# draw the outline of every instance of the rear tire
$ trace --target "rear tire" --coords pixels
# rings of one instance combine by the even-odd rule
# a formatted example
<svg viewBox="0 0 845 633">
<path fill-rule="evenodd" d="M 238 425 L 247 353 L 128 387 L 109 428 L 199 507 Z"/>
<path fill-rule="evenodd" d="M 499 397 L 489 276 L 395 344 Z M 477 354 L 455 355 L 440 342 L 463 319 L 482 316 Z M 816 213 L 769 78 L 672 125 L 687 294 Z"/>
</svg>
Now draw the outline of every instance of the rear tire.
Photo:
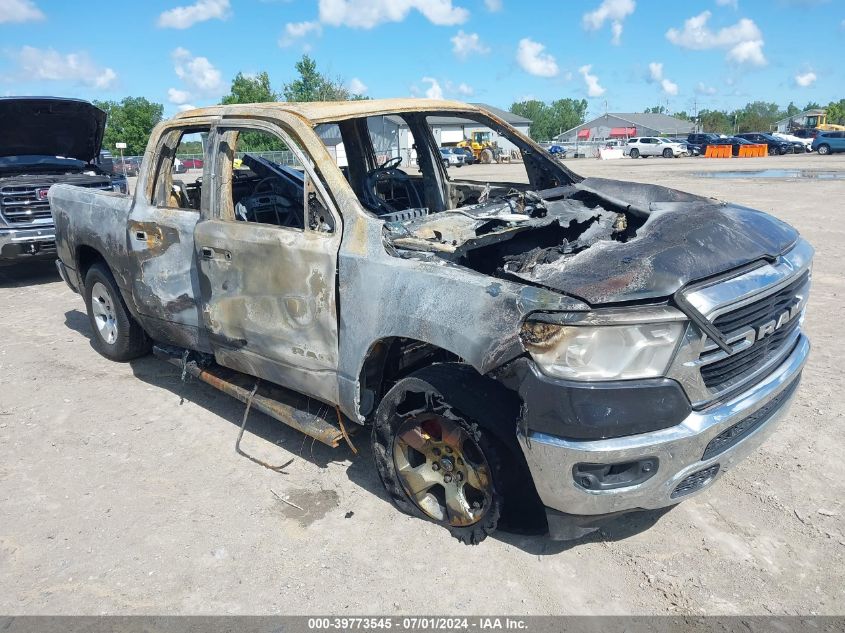
<svg viewBox="0 0 845 633">
<path fill-rule="evenodd" d="M 151 348 L 151 342 L 144 331 L 131 315 L 126 307 L 118 287 L 108 267 L 102 261 L 92 265 L 85 276 L 84 297 L 90 324 L 93 332 L 92 344 L 101 355 L 114 361 L 125 362 L 148 354 Z"/>
<path fill-rule="evenodd" d="M 823 144 L 818 146 L 818 150 L 817 150 L 819 155 L 826 155 L 830 153 L 830 149 L 829 145 L 825 144 Z"/>
<path fill-rule="evenodd" d="M 630 158 L 635 159 L 639 158 L 640 154 L 638 149 L 634 148 L 630 150 Z"/>
<path fill-rule="evenodd" d="M 463 544 L 478 544 L 495 531 L 502 517 L 508 523 L 511 517 L 536 521 L 542 507 L 514 434 L 520 405 L 509 398 L 495 381 L 479 375 L 469 366 L 456 363 L 444 363 L 423 368 L 396 383 L 379 404 L 373 419 L 372 447 L 376 468 L 393 504 L 404 513 L 441 525 Z"/>
</svg>

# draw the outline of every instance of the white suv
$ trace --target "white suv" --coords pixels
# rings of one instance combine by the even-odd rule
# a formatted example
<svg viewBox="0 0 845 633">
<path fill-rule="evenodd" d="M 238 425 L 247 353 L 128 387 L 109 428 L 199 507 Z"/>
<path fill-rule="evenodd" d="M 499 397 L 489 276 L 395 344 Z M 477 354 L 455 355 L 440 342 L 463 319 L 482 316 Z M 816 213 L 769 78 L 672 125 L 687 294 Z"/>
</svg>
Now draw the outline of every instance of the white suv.
<svg viewBox="0 0 845 633">
<path fill-rule="evenodd" d="M 629 139 L 625 151 L 631 158 L 635 158 L 651 156 L 662 156 L 667 158 L 671 158 L 681 156 L 687 153 L 685 145 L 665 139 L 656 137 L 639 137 Z"/>
</svg>

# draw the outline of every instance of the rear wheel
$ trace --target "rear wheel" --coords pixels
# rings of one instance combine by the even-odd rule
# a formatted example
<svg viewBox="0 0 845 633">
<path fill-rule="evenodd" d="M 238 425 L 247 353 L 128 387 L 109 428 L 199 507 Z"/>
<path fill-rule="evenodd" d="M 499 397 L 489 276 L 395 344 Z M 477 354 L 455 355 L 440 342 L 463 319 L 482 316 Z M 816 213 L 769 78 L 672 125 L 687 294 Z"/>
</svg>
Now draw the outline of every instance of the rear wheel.
<svg viewBox="0 0 845 633">
<path fill-rule="evenodd" d="M 640 154 L 638 149 L 634 148 L 633 147 L 630 151 L 630 157 L 634 159 L 635 159 L 639 158 Z"/>
<path fill-rule="evenodd" d="M 826 155 L 830 153 L 830 149 L 829 145 L 825 144 L 823 144 L 818 146 L 818 154 L 822 155 Z"/>
<path fill-rule="evenodd" d="M 93 345 L 100 354 L 114 361 L 124 362 L 148 354 L 152 344 L 141 327 L 128 312 L 116 283 L 108 267 L 102 263 L 94 263 L 85 276 L 84 297 L 91 327 L 93 331 Z"/>
<path fill-rule="evenodd" d="M 489 148 L 485 148 L 480 154 L 480 162 L 484 164 L 490 164 L 494 162 L 494 154 Z"/>
<path fill-rule="evenodd" d="M 403 512 L 441 525 L 464 544 L 477 544 L 495 531 L 508 504 L 508 515 L 529 516 L 536 512 L 539 501 L 513 434 L 519 407 L 501 400 L 494 381 L 478 375 L 470 366 L 449 363 L 427 367 L 401 380 L 385 395 L 375 414 L 372 438 L 374 460 L 380 477 L 394 505 Z M 500 429 L 510 429 L 509 435 L 495 432 L 498 424 Z"/>
</svg>

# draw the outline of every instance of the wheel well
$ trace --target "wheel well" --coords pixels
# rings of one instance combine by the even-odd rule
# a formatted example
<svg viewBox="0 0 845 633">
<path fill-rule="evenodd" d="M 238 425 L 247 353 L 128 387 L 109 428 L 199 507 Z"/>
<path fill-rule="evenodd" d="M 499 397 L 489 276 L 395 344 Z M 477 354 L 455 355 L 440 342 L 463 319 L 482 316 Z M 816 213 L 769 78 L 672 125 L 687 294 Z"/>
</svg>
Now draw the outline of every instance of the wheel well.
<svg viewBox="0 0 845 633">
<path fill-rule="evenodd" d="M 79 274 L 80 280 L 84 281 L 87 272 L 94 263 L 101 262 L 106 263 L 105 259 L 99 251 L 89 246 L 83 246 L 78 247 L 76 255 L 77 270 Z"/>
<path fill-rule="evenodd" d="M 460 361 L 458 356 L 437 346 L 414 339 L 399 337 L 390 337 L 378 341 L 371 346 L 363 365 L 359 376 L 360 408 L 362 415 L 367 416 L 374 411 L 384 394 L 400 379 L 422 368 L 436 363 Z"/>
</svg>

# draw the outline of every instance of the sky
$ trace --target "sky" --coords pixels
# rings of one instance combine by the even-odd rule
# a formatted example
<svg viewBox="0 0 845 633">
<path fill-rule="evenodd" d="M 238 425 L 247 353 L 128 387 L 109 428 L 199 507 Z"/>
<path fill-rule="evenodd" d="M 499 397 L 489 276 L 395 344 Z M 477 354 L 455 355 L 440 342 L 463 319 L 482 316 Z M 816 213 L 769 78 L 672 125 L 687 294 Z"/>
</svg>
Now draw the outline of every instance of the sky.
<svg viewBox="0 0 845 633">
<path fill-rule="evenodd" d="M 609 112 L 635 112 L 660 104 L 671 112 L 740 107 L 754 99 L 803 106 L 812 100 L 823 104 L 845 97 L 845 0 L 157 0 L 113 1 L 93 0 L 0 0 L 0 94 L 68 96 L 96 100 L 141 96 L 163 104 L 168 115 L 190 107 L 216 103 L 228 91 L 234 74 L 267 71 L 276 89 L 294 78 L 294 65 L 304 52 L 310 54 L 324 73 L 373 98 L 419 96 L 487 103 L 507 109 L 512 102 L 530 99 L 586 98 L 589 116 Z"/>
</svg>

